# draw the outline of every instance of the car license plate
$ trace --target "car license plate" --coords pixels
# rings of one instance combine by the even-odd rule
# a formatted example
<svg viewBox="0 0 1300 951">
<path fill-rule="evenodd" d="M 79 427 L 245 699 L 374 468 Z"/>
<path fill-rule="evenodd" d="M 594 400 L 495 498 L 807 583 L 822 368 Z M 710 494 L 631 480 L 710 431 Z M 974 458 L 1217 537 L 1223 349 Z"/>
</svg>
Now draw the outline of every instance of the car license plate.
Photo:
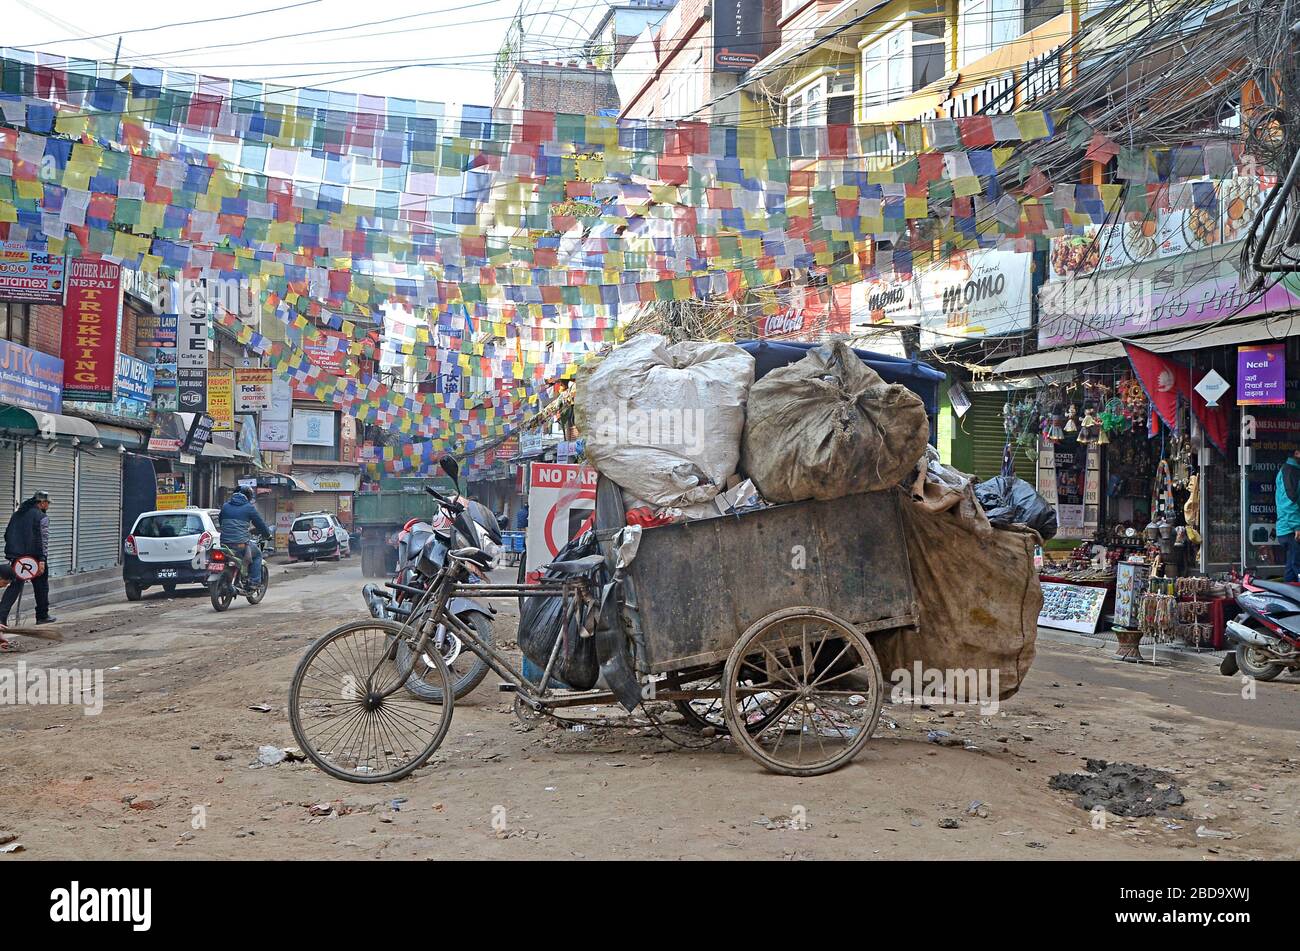
<svg viewBox="0 0 1300 951">
<path fill-rule="evenodd" d="M 157 576 L 160 578 L 175 578 L 177 573 L 175 568 L 171 568 L 158 569 Z"/>
</svg>

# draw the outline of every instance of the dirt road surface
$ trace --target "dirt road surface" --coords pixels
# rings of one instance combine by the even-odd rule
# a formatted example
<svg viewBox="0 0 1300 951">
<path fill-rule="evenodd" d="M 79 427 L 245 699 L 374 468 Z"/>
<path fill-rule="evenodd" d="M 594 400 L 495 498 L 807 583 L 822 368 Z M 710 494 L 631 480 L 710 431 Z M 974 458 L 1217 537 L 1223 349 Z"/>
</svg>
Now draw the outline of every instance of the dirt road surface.
<svg viewBox="0 0 1300 951">
<path fill-rule="evenodd" d="M 1042 642 L 1024 690 L 989 718 L 972 709 L 887 705 L 877 737 L 852 765 L 826 777 L 797 779 L 767 774 L 724 738 L 702 749 L 684 749 L 650 731 L 570 731 L 551 726 L 525 732 L 493 675 L 457 706 L 447 741 L 428 766 L 400 783 L 364 787 L 337 782 L 302 762 L 255 768 L 258 746 L 294 747 L 286 710 L 288 680 L 310 640 L 339 623 L 364 617 L 358 566 L 276 567 L 266 602 L 216 614 L 200 589 L 61 612 L 61 643 L 15 638 L 25 652 L 0 656 L 5 667 L 102 669 L 104 711 L 88 717 L 76 706 L 0 706 L 0 844 L 13 835 L 25 850 L 0 856 L 0 864 L 54 858 L 792 858 L 1213 859 L 1295 857 L 1300 850 L 1300 682 L 1258 683 L 1255 699 L 1243 699 L 1241 680 L 1205 672 L 1116 664 L 1097 651 Z M 1051 775 L 1083 769 L 1087 757 L 1167 769 L 1186 798 L 1181 817 L 1108 818 L 1103 829 L 1065 793 L 1048 788 Z M 501 601 L 496 638 L 513 643 L 516 618 L 513 602 Z M 926 739 L 932 730 L 960 738 L 962 745 L 941 746 Z M 699 735 L 671 729 L 673 740 L 700 745 Z M 1197 836 L 1199 827 L 1231 838 Z"/>
</svg>

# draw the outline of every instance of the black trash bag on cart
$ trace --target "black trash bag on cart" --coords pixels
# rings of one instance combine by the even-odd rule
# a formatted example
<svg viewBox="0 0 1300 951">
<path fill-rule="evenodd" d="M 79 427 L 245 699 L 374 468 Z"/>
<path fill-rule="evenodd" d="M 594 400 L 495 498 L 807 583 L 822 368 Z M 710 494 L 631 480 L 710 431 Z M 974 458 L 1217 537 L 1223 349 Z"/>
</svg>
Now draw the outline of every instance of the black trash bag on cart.
<svg viewBox="0 0 1300 951">
<path fill-rule="evenodd" d="M 1038 532 L 1043 540 L 1051 539 L 1057 532 L 1057 520 L 1055 508 L 1026 481 L 1015 476 L 999 476 L 976 485 L 974 490 L 976 497 L 990 522 L 1001 525 L 1023 524 Z"/>
<path fill-rule="evenodd" d="M 521 651 L 533 664 L 544 670 L 557 638 L 565 638 L 551 676 L 574 690 L 588 690 L 596 684 L 599 674 L 599 666 L 594 637 L 581 637 L 584 617 L 583 610 L 575 610 L 565 623 L 566 606 L 562 596 L 525 598 L 521 612 L 517 641 Z M 591 532 L 587 532 L 567 544 L 556 557 L 556 561 L 572 560 L 599 553 L 599 546 Z M 546 580 L 564 577 L 560 574 L 543 570 L 541 576 Z M 606 573 L 603 569 L 596 577 L 596 585 L 603 585 Z M 597 603 L 585 606 L 586 611 L 599 610 Z"/>
</svg>

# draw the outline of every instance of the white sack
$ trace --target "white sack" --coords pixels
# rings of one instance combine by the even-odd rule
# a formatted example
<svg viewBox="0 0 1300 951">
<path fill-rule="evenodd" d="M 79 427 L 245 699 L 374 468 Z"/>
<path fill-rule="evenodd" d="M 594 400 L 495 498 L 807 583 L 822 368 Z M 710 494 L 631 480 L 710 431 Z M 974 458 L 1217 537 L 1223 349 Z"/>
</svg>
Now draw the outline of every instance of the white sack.
<svg viewBox="0 0 1300 951">
<path fill-rule="evenodd" d="M 712 500 L 737 468 L 749 389 L 754 379 L 754 360 L 746 351 L 732 344 L 704 342 L 669 343 L 662 336 L 644 333 L 615 349 L 586 373 L 579 372 L 575 402 L 576 424 L 586 438 L 586 458 L 601 473 L 625 489 L 627 494 L 655 506 L 680 506 Z"/>
</svg>

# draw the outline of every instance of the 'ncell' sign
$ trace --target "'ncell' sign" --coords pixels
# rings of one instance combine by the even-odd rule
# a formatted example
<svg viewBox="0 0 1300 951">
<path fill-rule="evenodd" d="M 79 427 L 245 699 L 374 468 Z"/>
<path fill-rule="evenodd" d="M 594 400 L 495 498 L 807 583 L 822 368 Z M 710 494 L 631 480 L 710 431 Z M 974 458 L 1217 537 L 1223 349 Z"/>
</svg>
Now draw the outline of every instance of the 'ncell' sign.
<svg viewBox="0 0 1300 951">
<path fill-rule="evenodd" d="M 118 332 L 122 294 L 120 265 L 95 259 L 75 259 L 69 262 L 63 320 L 61 356 L 64 362 L 63 397 L 69 400 L 112 403 L 117 364 Z"/>
</svg>

